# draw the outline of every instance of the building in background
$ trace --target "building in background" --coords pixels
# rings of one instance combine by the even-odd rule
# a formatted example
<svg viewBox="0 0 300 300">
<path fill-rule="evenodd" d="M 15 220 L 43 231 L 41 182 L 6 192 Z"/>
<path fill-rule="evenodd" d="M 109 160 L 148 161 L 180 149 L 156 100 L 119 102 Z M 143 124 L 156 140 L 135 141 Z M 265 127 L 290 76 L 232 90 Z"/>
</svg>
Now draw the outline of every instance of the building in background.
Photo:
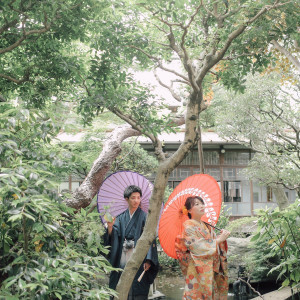
<svg viewBox="0 0 300 300">
<path fill-rule="evenodd" d="M 247 179 L 243 172 L 254 153 L 251 149 L 237 143 L 228 142 L 222 139 L 214 132 L 202 132 L 202 142 L 204 158 L 204 172 L 210 175 L 216 179 L 221 189 L 223 201 L 226 204 L 225 208 L 233 218 L 255 215 L 255 210 L 260 208 L 273 207 L 277 206 L 275 197 L 271 188 L 259 185 L 257 182 Z M 199 154 L 196 147 L 170 175 L 168 183 L 170 188 L 173 189 L 183 180 L 189 176 L 200 173 Z M 175 134 L 166 134 L 159 137 L 164 144 L 164 151 L 171 154 L 177 150 L 184 136 L 184 132 L 179 132 Z M 140 143 L 143 148 L 154 155 L 154 150 L 151 142 L 145 138 L 140 138 Z M 294 202 L 296 198 L 296 191 L 285 189 L 289 202 Z M 148 177 L 151 181 L 154 181 L 155 173 Z"/>
<path fill-rule="evenodd" d="M 228 142 L 220 138 L 216 132 L 202 132 L 202 142 L 203 148 L 205 173 L 210 175 L 216 179 L 222 191 L 222 198 L 226 205 L 225 208 L 233 218 L 255 215 L 255 210 L 260 208 L 273 207 L 277 206 L 275 197 L 271 188 L 259 185 L 257 182 L 247 179 L 243 172 L 254 153 L 251 149 L 237 143 Z M 197 147 L 195 148 L 170 175 L 168 183 L 169 187 L 173 189 L 183 180 L 189 176 L 200 172 L 199 155 Z M 160 140 L 164 142 L 164 151 L 171 154 L 177 150 L 184 136 L 184 131 L 175 133 L 159 135 Z M 71 174 L 68 179 L 61 183 L 60 187 L 60 191 L 73 191 L 80 185 L 84 178 L 78 178 Z M 139 142 L 144 149 L 150 154 L 154 155 L 154 149 L 151 141 L 144 137 L 139 137 Z M 294 202 L 296 198 L 296 191 L 285 189 L 289 202 Z M 64 136 L 62 140 L 70 142 L 75 142 L 81 139 L 83 136 L 74 136 L 69 140 L 70 136 Z M 147 176 L 150 181 L 154 182 L 155 174 L 150 175 L 152 176 Z"/>
</svg>

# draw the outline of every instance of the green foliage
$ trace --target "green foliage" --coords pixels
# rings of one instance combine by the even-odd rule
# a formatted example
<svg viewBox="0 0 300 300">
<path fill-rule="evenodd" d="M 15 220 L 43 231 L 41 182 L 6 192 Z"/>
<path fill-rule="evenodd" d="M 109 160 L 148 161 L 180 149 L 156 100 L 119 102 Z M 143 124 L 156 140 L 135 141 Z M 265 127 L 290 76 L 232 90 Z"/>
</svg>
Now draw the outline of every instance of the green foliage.
<svg viewBox="0 0 300 300">
<path fill-rule="evenodd" d="M 36 0 L 30 1 L 21 0 L 12 2 L 2 1 L 0 8 L 1 15 L 0 22 L 1 31 L 0 56 L 0 76 L 1 94 L 7 99 L 14 95 L 18 96 L 28 103 L 40 108 L 53 94 L 58 95 L 62 89 L 66 89 L 69 84 L 74 82 L 74 68 L 76 73 L 84 71 L 84 58 L 78 54 L 82 51 L 73 52 L 75 40 L 85 41 L 89 39 L 87 20 L 94 18 L 96 13 L 101 11 L 105 2 L 92 0 L 80 1 L 40 1 Z"/>
<path fill-rule="evenodd" d="M 248 230 L 243 230 L 246 228 L 244 227 L 249 227 L 249 231 L 254 227 L 256 222 L 257 222 L 257 217 L 244 217 L 232 221 L 230 222 L 229 223 L 226 229 L 230 231 L 231 232 L 231 236 L 238 237 L 246 237 L 244 236 L 250 233 L 246 231 Z"/>
<path fill-rule="evenodd" d="M 170 272 L 174 273 L 175 272 L 179 274 L 177 275 L 181 275 L 181 271 L 178 260 L 168 256 L 167 254 L 162 251 L 159 255 L 158 257 L 159 259 L 159 263 L 161 270 Z"/>
<path fill-rule="evenodd" d="M 157 159 L 153 156 L 149 155 L 146 150 L 145 150 L 137 143 L 133 141 L 131 142 L 126 142 L 122 143 L 122 151 L 121 153 L 112 164 L 112 171 L 125 170 L 129 170 L 140 173 L 145 175 L 149 175 L 155 173 L 157 166 L 158 168 L 158 163 Z"/>
<path fill-rule="evenodd" d="M 228 225 L 229 224 L 230 214 L 228 210 L 227 211 L 226 206 L 223 201 L 222 204 L 219 218 L 216 226 L 221 229 L 225 229 Z"/>
<path fill-rule="evenodd" d="M 0 136 L 1 140 L 0 159 L 0 295 L 20 299 L 108 299 L 111 292 L 106 286 L 104 277 L 112 269 L 104 256 L 108 250 L 102 246 L 100 238 L 102 229 L 98 214 L 87 214 L 85 210 L 75 212 L 61 203 L 57 193 L 57 183 L 51 170 L 55 167 L 56 157 L 49 154 L 51 149 L 50 143 L 57 130 L 48 116 L 2 103 L 0 107 Z"/>
<path fill-rule="evenodd" d="M 130 124 L 138 124 L 142 132 L 157 134 L 165 130 L 171 132 L 169 116 L 160 117 L 156 112 L 163 107 L 154 101 L 153 92 L 139 84 L 132 76 L 132 71 L 144 69 L 153 69 L 166 63 L 165 67 L 179 55 L 181 62 L 181 67 L 177 67 L 173 72 L 183 74 L 176 81 L 188 81 L 191 76 L 187 74 L 188 70 L 184 57 L 184 53 L 189 63 L 192 61 L 196 79 L 201 71 L 208 68 L 214 72 L 205 74 L 201 84 L 204 94 L 209 91 L 214 81 L 221 80 L 223 84 L 237 91 L 245 91 L 245 74 L 256 71 L 261 72 L 273 60 L 269 53 L 264 52 L 272 38 L 280 39 L 289 31 L 296 29 L 289 25 L 281 31 L 276 31 L 270 38 L 269 31 L 282 19 L 281 13 L 284 6 L 280 6 L 272 16 L 273 22 L 268 21 L 268 19 L 258 20 L 229 44 L 230 48 L 225 55 L 226 59 L 217 66 L 210 65 L 210 57 L 216 55 L 223 50 L 228 41 L 228 37 L 239 28 L 246 27 L 245 23 L 261 10 L 266 5 L 271 5 L 270 1 L 250 2 L 231 1 L 226 4 L 222 1 L 207 1 L 201 4 L 197 1 L 146 1 L 126 1 L 121 4 L 114 1 L 106 7 L 106 12 L 99 24 L 99 31 L 90 33 L 93 37 L 90 47 L 89 75 L 85 83 L 89 95 L 80 97 L 79 112 L 83 115 L 86 122 L 89 122 L 100 112 L 107 108 Z M 289 3 L 289 10 L 293 11 L 294 3 Z M 186 89 L 188 94 L 192 91 L 189 85 Z M 157 99 L 162 104 L 165 99 Z M 168 46 L 171 39 L 173 46 Z M 219 18 L 222 14 L 225 19 Z"/>
<path fill-rule="evenodd" d="M 299 106 L 295 98 L 299 93 L 299 86 L 283 85 L 280 84 L 280 76 L 274 73 L 270 75 L 264 75 L 256 74 L 253 76 L 248 76 L 246 83 L 247 88 L 245 93 L 241 95 L 234 92 L 230 92 L 220 89 L 216 94 L 210 109 L 214 111 L 215 115 L 216 131 L 224 138 L 244 145 L 251 148 L 257 152 L 251 161 L 247 170 L 247 175 L 251 178 L 259 182 L 270 186 L 278 184 L 290 189 L 298 190 L 300 181 L 299 162 L 299 147 L 297 146 L 299 139 L 297 132 L 299 121 Z"/>
<path fill-rule="evenodd" d="M 277 208 L 272 211 L 270 209 L 264 210 L 259 210 L 258 215 L 257 231 L 254 235 L 251 240 L 254 252 L 250 258 L 249 263 L 253 277 L 272 276 L 276 276 L 278 280 L 282 283 L 282 287 L 288 286 L 293 287 L 299 285 L 300 279 L 300 236 L 299 232 L 300 224 L 300 209 L 299 200 L 282 211 Z"/>
</svg>

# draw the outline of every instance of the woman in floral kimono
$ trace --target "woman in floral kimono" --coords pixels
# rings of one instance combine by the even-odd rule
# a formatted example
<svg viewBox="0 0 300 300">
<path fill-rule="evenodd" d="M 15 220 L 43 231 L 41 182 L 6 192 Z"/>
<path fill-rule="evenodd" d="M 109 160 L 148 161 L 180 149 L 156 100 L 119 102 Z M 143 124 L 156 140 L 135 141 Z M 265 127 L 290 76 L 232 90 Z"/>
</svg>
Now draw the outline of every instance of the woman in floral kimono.
<svg viewBox="0 0 300 300">
<path fill-rule="evenodd" d="M 190 300 L 194 299 L 213 300 L 220 300 L 227 299 L 228 287 L 228 277 L 226 253 L 227 249 L 227 244 L 226 240 L 231 233 L 223 229 L 217 237 L 212 228 L 208 224 L 201 221 L 201 217 L 205 214 L 205 203 L 201 197 L 196 196 L 187 198 L 182 213 L 189 215 L 189 220 L 185 221 L 183 233 L 177 237 L 175 242 L 176 252 L 180 265 L 182 271 L 185 278 L 185 286 L 183 299 Z"/>
</svg>

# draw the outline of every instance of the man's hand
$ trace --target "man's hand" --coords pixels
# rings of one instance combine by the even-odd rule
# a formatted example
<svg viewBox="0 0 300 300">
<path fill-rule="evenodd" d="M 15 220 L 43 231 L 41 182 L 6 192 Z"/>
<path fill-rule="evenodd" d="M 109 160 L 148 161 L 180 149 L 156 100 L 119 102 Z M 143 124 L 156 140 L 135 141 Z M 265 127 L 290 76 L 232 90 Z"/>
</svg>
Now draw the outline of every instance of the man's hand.
<svg viewBox="0 0 300 300">
<path fill-rule="evenodd" d="M 149 270 L 150 266 L 151 268 L 151 263 L 148 261 L 147 260 L 144 264 L 144 269 L 145 271 Z"/>
<path fill-rule="evenodd" d="M 116 218 L 114 216 L 112 222 L 107 222 L 107 224 L 108 234 L 111 235 L 114 223 L 115 223 Z"/>
</svg>

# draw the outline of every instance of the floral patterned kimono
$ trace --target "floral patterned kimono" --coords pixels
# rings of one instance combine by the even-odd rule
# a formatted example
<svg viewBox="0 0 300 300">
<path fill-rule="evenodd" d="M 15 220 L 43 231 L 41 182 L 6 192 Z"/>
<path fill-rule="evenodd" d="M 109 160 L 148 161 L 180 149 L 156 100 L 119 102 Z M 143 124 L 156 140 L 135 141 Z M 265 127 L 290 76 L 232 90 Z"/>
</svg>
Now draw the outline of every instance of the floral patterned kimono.
<svg viewBox="0 0 300 300">
<path fill-rule="evenodd" d="M 227 249 L 227 243 L 223 242 L 217 246 L 216 240 L 216 236 L 211 227 L 192 219 L 190 219 L 184 222 L 184 230 L 182 235 L 177 236 L 175 244 L 176 252 L 180 265 L 182 271 L 185 278 L 185 287 L 183 297 L 186 300 L 198 299 L 209 300 L 220 300 L 227 299 L 228 289 L 228 277 L 226 253 Z"/>
</svg>

